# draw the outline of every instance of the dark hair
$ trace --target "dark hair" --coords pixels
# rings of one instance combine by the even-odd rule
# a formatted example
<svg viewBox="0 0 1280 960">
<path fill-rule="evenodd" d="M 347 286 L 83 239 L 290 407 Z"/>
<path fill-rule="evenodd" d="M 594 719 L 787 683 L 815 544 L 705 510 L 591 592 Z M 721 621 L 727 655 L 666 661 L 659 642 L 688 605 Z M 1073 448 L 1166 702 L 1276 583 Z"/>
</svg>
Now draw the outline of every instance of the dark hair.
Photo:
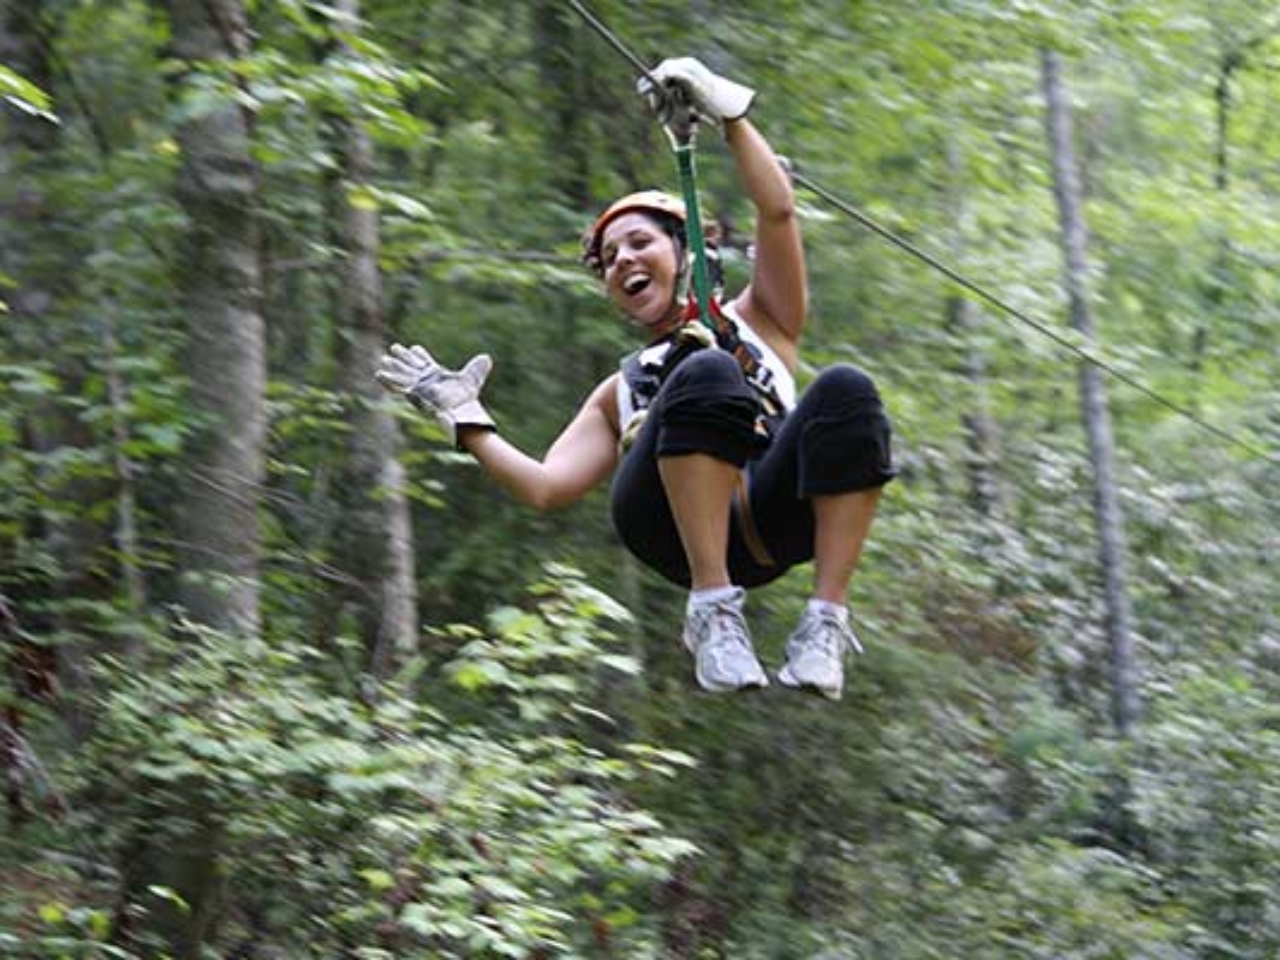
<svg viewBox="0 0 1280 960">
<path fill-rule="evenodd" d="M 687 234 L 684 223 L 676 216 L 655 210 L 645 209 L 638 209 L 633 211 L 646 217 L 673 240 L 677 248 L 677 262 L 684 256 L 688 248 Z M 584 239 L 584 251 L 582 260 L 596 276 L 603 277 L 604 267 L 600 246 L 594 243 L 595 237 L 589 232 Z"/>
<path fill-rule="evenodd" d="M 676 217 L 668 214 L 644 211 L 675 243 L 678 248 L 677 256 L 683 256 L 684 252 L 688 250 L 688 243 L 686 225 Z"/>
</svg>

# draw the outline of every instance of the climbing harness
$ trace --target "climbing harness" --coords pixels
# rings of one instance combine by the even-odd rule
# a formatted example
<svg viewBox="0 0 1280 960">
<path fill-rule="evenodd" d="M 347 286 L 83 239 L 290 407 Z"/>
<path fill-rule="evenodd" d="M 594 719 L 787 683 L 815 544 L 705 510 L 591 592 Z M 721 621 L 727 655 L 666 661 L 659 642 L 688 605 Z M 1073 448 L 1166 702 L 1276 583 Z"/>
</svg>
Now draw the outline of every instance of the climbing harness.
<svg viewBox="0 0 1280 960">
<path fill-rule="evenodd" d="M 710 329 L 699 322 L 689 322 L 681 326 L 669 337 L 624 356 L 619 365 L 620 383 L 619 416 L 623 425 L 620 449 L 625 453 L 642 421 L 642 415 L 652 402 L 666 378 L 690 353 L 712 346 L 723 346 Z M 755 361 L 751 373 L 746 378 L 761 406 L 756 432 L 768 437 L 774 436 L 790 404 L 794 402 L 794 382 L 783 382 L 790 377 L 780 358 L 747 326 L 738 326 L 738 319 L 732 308 L 721 307 L 713 300 L 724 315 L 725 324 L 731 325 L 742 351 Z"/>
<path fill-rule="evenodd" d="M 729 316 L 720 301 L 723 277 L 711 255 L 702 225 L 697 193 L 693 148 L 698 119 L 693 110 L 674 89 L 653 93 L 668 99 L 663 102 L 664 125 L 678 158 L 683 199 L 658 190 L 644 190 L 625 195 L 608 206 L 595 221 L 585 238 L 583 259 L 595 272 L 602 272 L 603 235 L 607 226 L 622 215 L 638 211 L 672 220 L 679 224 L 682 262 L 677 273 L 675 296 L 686 280 L 692 288 L 681 325 L 669 337 L 623 358 L 620 369 L 633 415 L 624 417 L 619 449 L 627 450 L 644 420 L 644 414 L 666 377 L 690 354 L 715 345 L 734 355 L 762 405 L 757 431 L 769 437 L 786 411 L 777 389 L 774 374 L 764 362 L 760 347 L 743 337 L 736 318 Z"/>
<path fill-rule="evenodd" d="M 621 431 L 620 450 L 627 450 L 643 422 L 644 413 L 666 377 L 691 353 L 715 345 L 734 356 L 762 405 L 755 429 L 763 436 L 770 437 L 786 411 L 760 348 L 743 337 L 737 323 L 721 305 L 719 285 L 714 282 L 698 197 L 694 148 L 699 116 L 678 87 L 659 88 L 650 81 L 650 96 L 659 99 L 663 126 L 672 144 L 680 176 L 682 202 L 658 191 L 644 191 L 618 199 L 598 218 L 589 235 L 586 259 L 598 265 L 604 227 L 618 216 L 635 209 L 672 216 L 683 223 L 691 266 L 690 284 L 692 288 L 682 325 L 667 339 L 623 358 L 621 373 L 636 415 L 628 418 Z"/>
<path fill-rule="evenodd" d="M 1209 422 L 1189 408 L 1165 396 L 1050 326 L 1019 309 L 882 225 L 798 170 L 793 163 L 787 163 L 793 180 L 830 205 L 909 255 L 919 260 L 1006 315 L 1030 327 L 1079 359 L 1094 366 L 1172 412 L 1226 442 L 1269 462 L 1280 463 L 1280 455 L 1269 452 L 1239 434 Z M 578 0 L 566 0 L 597 34 L 619 52 L 655 90 L 661 89 L 646 66 L 597 18 Z M 693 188 L 694 178 L 691 136 L 686 152 L 676 143 L 676 152 L 683 188 L 687 193 Z M 696 286 L 697 276 L 695 260 L 695 288 L 700 302 L 710 303 Z M 714 320 L 714 308 L 708 311 Z M 690 243 L 694 242 L 691 228 Z"/>
</svg>

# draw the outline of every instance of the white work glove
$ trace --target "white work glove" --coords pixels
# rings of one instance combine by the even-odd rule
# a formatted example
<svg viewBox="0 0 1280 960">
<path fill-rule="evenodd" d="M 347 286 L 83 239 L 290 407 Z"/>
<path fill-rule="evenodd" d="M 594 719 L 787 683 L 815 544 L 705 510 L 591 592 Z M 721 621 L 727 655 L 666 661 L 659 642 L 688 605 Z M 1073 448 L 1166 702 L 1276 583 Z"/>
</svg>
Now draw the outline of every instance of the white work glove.
<svg viewBox="0 0 1280 960">
<path fill-rule="evenodd" d="M 492 367 L 492 360 L 486 353 L 473 357 L 461 371 L 453 371 L 441 366 L 422 346 L 393 344 L 382 358 L 374 377 L 385 387 L 402 394 L 417 407 L 435 417 L 448 434 L 452 443 L 457 445 L 459 428 L 471 426 L 492 430 L 496 428 L 493 420 L 479 401 L 479 394 Z"/>
<path fill-rule="evenodd" d="M 755 90 L 715 74 L 696 58 L 684 57 L 665 60 L 637 82 L 637 90 L 648 99 L 651 107 L 664 123 L 670 119 L 673 109 L 671 89 L 677 88 L 702 119 L 718 124 L 726 120 L 736 120 L 746 115 L 755 96 Z M 657 81 L 662 89 L 655 89 L 653 81 Z"/>
</svg>

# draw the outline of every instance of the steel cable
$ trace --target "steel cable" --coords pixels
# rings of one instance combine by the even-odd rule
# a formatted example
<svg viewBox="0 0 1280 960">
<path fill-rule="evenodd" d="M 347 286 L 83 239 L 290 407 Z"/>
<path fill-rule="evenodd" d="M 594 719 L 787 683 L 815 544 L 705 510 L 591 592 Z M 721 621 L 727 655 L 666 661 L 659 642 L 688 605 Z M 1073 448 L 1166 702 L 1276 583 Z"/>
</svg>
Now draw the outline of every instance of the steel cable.
<svg viewBox="0 0 1280 960">
<path fill-rule="evenodd" d="M 1096 367 L 1170 411 L 1224 441 L 1267 461 L 1280 464 L 1280 455 L 1270 453 L 1238 434 L 1209 422 L 1189 408 L 1169 398 L 1077 343 L 1048 324 L 1031 316 L 878 222 L 800 171 L 793 162 L 788 166 L 793 181 L 856 222 L 1002 312 L 1028 326 L 1085 362 Z M 654 81 L 647 67 L 613 32 L 578 0 L 566 0 L 584 21 L 621 55 L 643 76 Z"/>
</svg>

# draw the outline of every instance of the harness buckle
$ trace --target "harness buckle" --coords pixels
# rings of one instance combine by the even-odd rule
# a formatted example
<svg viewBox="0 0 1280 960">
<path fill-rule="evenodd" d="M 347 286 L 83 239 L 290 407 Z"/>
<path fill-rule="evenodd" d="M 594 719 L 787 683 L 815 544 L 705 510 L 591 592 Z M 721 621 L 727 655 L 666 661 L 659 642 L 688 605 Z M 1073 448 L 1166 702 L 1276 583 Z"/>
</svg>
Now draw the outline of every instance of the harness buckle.
<svg viewBox="0 0 1280 960">
<path fill-rule="evenodd" d="M 708 348 L 716 345 L 716 339 L 714 333 L 703 323 L 695 317 L 686 321 L 677 331 L 675 335 L 675 341 L 678 345 L 699 348 Z"/>
<path fill-rule="evenodd" d="M 642 408 L 635 412 L 621 430 L 618 443 L 618 450 L 620 455 L 625 455 L 634 443 L 649 414 L 648 408 Z"/>
</svg>

